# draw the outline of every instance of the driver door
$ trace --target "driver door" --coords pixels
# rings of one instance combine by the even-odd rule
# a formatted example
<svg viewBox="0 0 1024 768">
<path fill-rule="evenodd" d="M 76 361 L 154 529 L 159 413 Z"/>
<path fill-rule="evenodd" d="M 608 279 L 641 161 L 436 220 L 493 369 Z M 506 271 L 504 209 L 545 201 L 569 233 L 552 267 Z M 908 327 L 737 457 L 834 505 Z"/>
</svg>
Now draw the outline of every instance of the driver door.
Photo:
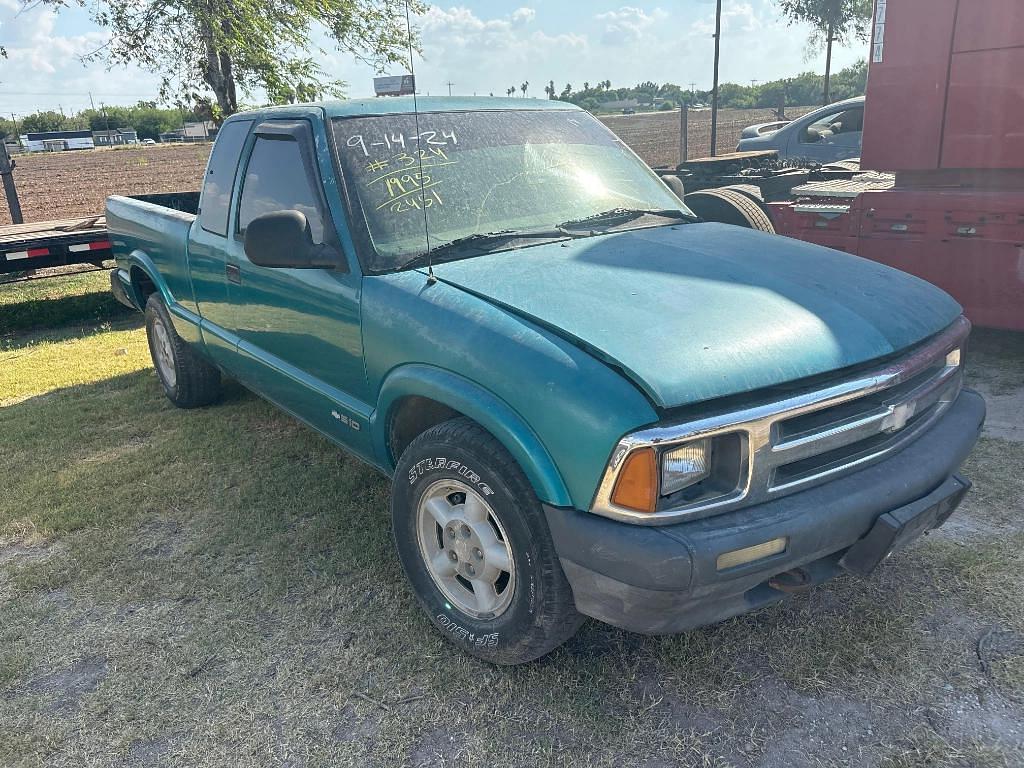
<svg viewBox="0 0 1024 768">
<path fill-rule="evenodd" d="M 226 266 L 229 304 L 237 337 L 240 377 L 251 388 L 335 439 L 356 449 L 368 448 L 369 437 L 366 425 L 371 410 L 367 403 L 367 385 L 363 361 L 360 324 L 360 277 L 357 260 L 345 255 L 337 232 L 345 227 L 344 217 L 333 218 L 324 193 L 323 174 L 333 174 L 322 122 L 303 119 L 266 120 L 254 128 L 242 156 L 241 184 L 234 213 Z M 315 242 L 333 247 L 339 256 L 337 268 L 274 268 L 254 265 L 245 255 L 244 241 L 246 225 L 262 213 L 296 209 L 306 216 Z"/>
</svg>

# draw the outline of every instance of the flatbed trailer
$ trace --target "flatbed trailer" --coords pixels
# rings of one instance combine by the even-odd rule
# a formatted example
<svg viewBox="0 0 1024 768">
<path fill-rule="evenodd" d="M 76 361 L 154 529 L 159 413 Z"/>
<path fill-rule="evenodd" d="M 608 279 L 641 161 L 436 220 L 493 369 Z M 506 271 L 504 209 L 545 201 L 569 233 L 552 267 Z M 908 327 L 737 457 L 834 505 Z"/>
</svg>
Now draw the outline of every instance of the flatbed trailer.
<svg viewBox="0 0 1024 768">
<path fill-rule="evenodd" d="M 0 275 L 74 264 L 91 264 L 99 266 L 106 260 L 113 258 L 104 215 L 88 217 L 45 221 L 0 226 Z"/>
<path fill-rule="evenodd" d="M 46 268 L 78 264 L 89 264 L 99 267 L 113 256 L 104 215 L 0 226 L 0 276 L 32 271 Z M 194 212 L 198 208 L 199 191 L 164 193 L 131 196 L 135 199 L 179 210 Z"/>
</svg>

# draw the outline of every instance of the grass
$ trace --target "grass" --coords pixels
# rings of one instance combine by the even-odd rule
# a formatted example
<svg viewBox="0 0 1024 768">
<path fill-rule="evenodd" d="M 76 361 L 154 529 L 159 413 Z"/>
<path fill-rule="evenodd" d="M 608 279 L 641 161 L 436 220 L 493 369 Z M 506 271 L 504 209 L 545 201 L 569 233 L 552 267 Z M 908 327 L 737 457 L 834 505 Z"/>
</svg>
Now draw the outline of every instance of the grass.
<svg viewBox="0 0 1024 768">
<path fill-rule="evenodd" d="M 675 637 L 644 638 L 590 622 L 566 646 L 536 664 L 510 669 L 491 667 L 456 653 L 432 628 L 405 587 L 389 536 L 388 482 L 282 413 L 233 384 L 217 407 L 185 412 L 170 407 L 159 389 L 138 320 L 105 317 L 94 322 L 10 335 L 0 361 L 0 765 L 176 765 L 443 766 L 488 761 L 495 765 L 722 766 L 1011 766 L 1023 763 L 1024 691 L 1021 574 L 1024 444 L 984 439 L 965 468 L 977 486 L 953 524 L 892 559 L 867 581 L 848 577 L 754 614 Z"/>
<path fill-rule="evenodd" d="M 128 314 L 130 310 L 117 302 L 111 294 L 108 274 L 105 270 L 55 279 L 44 279 L 10 283 L 0 283 L 0 348 L 15 333 L 35 329 L 94 323 Z"/>
</svg>

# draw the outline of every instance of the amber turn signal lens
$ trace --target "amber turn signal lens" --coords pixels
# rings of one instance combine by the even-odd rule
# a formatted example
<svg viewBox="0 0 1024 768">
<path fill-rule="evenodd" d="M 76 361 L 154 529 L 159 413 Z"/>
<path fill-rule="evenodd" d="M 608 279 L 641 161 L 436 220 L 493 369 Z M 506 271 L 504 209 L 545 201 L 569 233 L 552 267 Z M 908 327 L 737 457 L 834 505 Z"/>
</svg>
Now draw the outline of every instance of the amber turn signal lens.
<svg viewBox="0 0 1024 768">
<path fill-rule="evenodd" d="M 632 452 L 626 459 L 612 493 L 612 502 L 619 506 L 642 512 L 654 512 L 658 493 L 657 476 L 657 464 L 655 451 L 651 448 L 644 448 Z"/>
</svg>

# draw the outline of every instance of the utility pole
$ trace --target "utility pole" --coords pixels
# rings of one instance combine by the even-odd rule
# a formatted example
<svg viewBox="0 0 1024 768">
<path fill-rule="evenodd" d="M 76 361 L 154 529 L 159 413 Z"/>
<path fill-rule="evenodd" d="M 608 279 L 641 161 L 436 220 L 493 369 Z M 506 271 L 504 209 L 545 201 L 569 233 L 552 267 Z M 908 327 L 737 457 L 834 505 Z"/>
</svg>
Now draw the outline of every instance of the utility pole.
<svg viewBox="0 0 1024 768">
<path fill-rule="evenodd" d="M 90 103 L 90 104 L 92 111 L 95 111 L 95 106 L 91 92 L 91 91 L 88 92 Z"/>
<path fill-rule="evenodd" d="M 19 200 L 12 174 L 15 164 L 9 157 L 5 140 L 0 140 L 0 175 L 13 224 L 23 224 L 23 218 Z"/>
<path fill-rule="evenodd" d="M 756 87 L 759 82 L 760 81 L 756 79 L 752 79 L 750 80 L 751 86 L 751 88 L 756 88 Z"/>
<path fill-rule="evenodd" d="M 452 95 L 452 86 L 455 84 L 449 80 L 446 84 L 448 88 L 448 94 L 450 98 Z"/>
<path fill-rule="evenodd" d="M 715 158 L 717 151 L 717 126 L 719 95 L 719 72 L 722 0 L 717 0 L 716 9 L 714 63 L 713 88 L 712 95 L 711 140 L 711 156 Z"/>
<path fill-rule="evenodd" d="M 680 104 L 680 165 L 688 161 L 688 112 L 689 108 L 688 103 L 684 102 Z"/>
</svg>

